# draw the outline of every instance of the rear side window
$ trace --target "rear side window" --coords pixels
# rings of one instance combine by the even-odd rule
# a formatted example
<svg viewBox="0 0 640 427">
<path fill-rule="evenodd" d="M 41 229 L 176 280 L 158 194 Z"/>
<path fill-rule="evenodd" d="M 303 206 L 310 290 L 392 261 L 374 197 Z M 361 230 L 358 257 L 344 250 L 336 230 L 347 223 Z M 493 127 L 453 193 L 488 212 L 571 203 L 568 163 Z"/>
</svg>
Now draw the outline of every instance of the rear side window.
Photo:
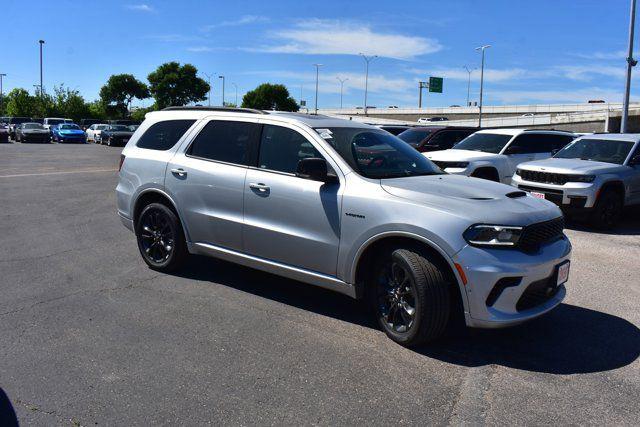
<svg viewBox="0 0 640 427">
<path fill-rule="evenodd" d="M 209 121 L 195 139 L 188 150 L 187 154 L 191 156 L 212 160 L 243 165 L 248 165 L 254 162 L 252 153 L 253 153 L 260 135 L 261 125 L 256 123 L 229 121 Z"/>
<path fill-rule="evenodd" d="M 516 149 L 518 149 L 517 154 L 542 153 L 550 153 L 552 149 L 550 145 L 551 142 L 548 134 L 524 134 L 519 136 L 510 144 L 509 151 Z"/>
<path fill-rule="evenodd" d="M 474 132 L 470 132 L 451 130 L 445 130 L 440 132 L 435 135 L 428 141 L 428 146 L 437 145 L 441 149 L 447 149 L 451 148 L 467 136 Z"/>
<path fill-rule="evenodd" d="M 137 147 L 162 151 L 166 151 L 173 147 L 184 134 L 193 124 L 196 120 L 168 120 L 153 124 L 140 138 L 137 143 Z"/>
<path fill-rule="evenodd" d="M 306 138 L 299 133 L 291 129 L 278 126 L 265 125 L 264 128 L 260 145 L 259 160 L 259 168 L 289 173 L 296 173 L 298 162 L 305 158 L 322 158 L 321 154 L 314 147 Z"/>
</svg>

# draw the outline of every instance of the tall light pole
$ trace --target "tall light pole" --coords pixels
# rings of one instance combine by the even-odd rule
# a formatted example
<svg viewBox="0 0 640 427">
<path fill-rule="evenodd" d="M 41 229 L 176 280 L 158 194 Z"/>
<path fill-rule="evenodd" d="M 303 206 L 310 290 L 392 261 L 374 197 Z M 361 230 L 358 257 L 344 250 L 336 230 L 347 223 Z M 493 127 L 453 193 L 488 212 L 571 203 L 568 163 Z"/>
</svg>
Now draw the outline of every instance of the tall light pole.
<svg viewBox="0 0 640 427">
<path fill-rule="evenodd" d="M 481 66 L 480 92 L 479 101 L 479 110 L 478 123 L 478 127 L 481 128 L 482 115 L 483 97 L 483 79 L 485 59 L 485 50 L 492 46 L 488 45 L 482 45 L 484 46 L 477 47 L 476 50 L 481 50 L 482 55 Z"/>
<path fill-rule="evenodd" d="M 39 40 L 40 63 L 40 95 L 42 98 L 43 92 L 43 46 L 45 42 L 44 40 Z"/>
<path fill-rule="evenodd" d="M 345 82 L 349 80 L 349 78 L 347 78 L 341 79 L 340 77 L 336 77 L 336 78 L 340 83 L 340 108 L 342 111 L 343 105 L 343 86 Z"/>
<path fill-rule="evenodd" d="M 236 84 L 234 83 L 232 83 L 235 89 L 235 106 L 238 107 L 238 88 Z"/>
<path fill-rule="evenodd" d="M 367 114 L 367 105 L 368 85 L 369 63 L 376 58 L 377 58 L 377 55 L 369 56 L 364 55 L 363 53 L 358 53 L 362 56 L 366 63 L 365 80 L 365 84 L 364 105 L 364 112 L 366 116 Z"/>
<path fill-rule="evenodd" d="M 317 64 L 313 64 L 316 68 L 316 76 L 315 95 L 315 113 L 317 116 L 318 110 L 318 96 L 319 76 L 319 67 L 323 66 L 323 64 L 315 63 Z"/>
<path fill-rule="evenodd" d="M 220 75 L 219 78 L 222 79 L 222 105 L 224 108 L 225 104 L 225 77 L 224 75 Z"/>
<path fill-rule="evenodd" d="M 467 72 L 468 74 L 468 78 L 467 97 L 466 106 L 469 106 L 470 94 L 470 85 L 471 75 L 474 70 L 478 68 L 469 69 L 469 67 L 465 65 L 464 68 Z"/>
<path fill-rule="evenodd" d="M 6 75 L 6 73 L 0 73 L 0 114 L 3 114 L 4 110 L 3 109 L 3 77 L 7 76 Z"/>
<path fill-rule="evenodd" d="M 623 107 L 620 133 L 625 133 L 627 132 L 630 89 L 632 69 L 637 63 L 637 60 L 633 59 L 634 26 L 635 22 L 635 18 L 636 0 L 631 0 L 630 20 L 629 29 L 629 37 L 627 62 L 626 81 L 625 93 L 623 101 Z"/>
</svg>

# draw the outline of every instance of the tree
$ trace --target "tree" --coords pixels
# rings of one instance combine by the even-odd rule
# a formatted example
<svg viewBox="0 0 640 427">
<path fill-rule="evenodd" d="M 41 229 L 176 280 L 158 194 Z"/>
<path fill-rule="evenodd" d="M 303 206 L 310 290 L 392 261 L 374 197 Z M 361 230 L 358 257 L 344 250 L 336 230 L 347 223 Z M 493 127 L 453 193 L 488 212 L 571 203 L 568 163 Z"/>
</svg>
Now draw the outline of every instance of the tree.
<svg viewBox="0 0 640 427">
<path fill-rule="evenodd" d="M 58 115 L 65 118 L 70 118 L 75 121 L 79 121 L 80 119 L 89 117 L 91 113 L 89 106 L 76 89 L 65 88 L 63 84 L 54 88 L 53 109 L 55 111 L 54 115 Z M 51 110 L 48 114 L 52 114 Z"/>
<path fill-rule="evenodd" d="M 296 102 L 290 95 L 285 85 L 264 83 L 260 85 L 255 89 L 246 93 L 243 98 L 242 103 L 242 107 L 264 110 L 297 111 L 299 108 Z"/>
<path fill-rule="evenodd" d="M 35 115 L 37 109 L 35 97 L 31 96 L 28 91 L 22 88 L 15 88 L 8 93 L 4 101 L 6 102 L 6 112 L 8 116 L 16 116 L 31 117 Z"/>
<path fill-rule="evenodd" d="M 128 116 L 130 104 L 134 98 L 141 99 L 145 99 L 150 97 L 150 93 L 147 85 L 140 81 L 130 74 L 111 75 L 107 82 L 100 90 L 100 98 L 104 104 L 114 106 L 116 111 L 119 111 L 122 117 L 125 118 Z"/>
<path fill-rule="evenodd" d="M 155 99 L 157 108 L 160 109 L 170 106 L 180 106 L 185 105 L 190 102 L 195 102 L 204 100 L 209 90 L 209 84 L 204 80 L 197 76 L 197 70 L 192 64 L 186 64 L 182 66 L 177 62 L 170 62 L 161 65 L 153 72 L 149 74 L 148 78 L 150 85 L 149 89 L 152 95 Z"/>
</svg>

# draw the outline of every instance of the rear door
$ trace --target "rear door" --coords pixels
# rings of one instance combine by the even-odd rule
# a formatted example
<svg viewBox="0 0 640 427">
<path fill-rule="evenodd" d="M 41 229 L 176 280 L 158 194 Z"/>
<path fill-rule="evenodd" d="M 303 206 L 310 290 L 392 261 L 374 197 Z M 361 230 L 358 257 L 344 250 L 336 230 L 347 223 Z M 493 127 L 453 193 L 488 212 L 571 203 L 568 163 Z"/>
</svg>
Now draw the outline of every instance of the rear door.
<svg viewBox="0 0 640 427">
<path fill-rule="evenodd" d="M 190 241 L 209 244 L 239 251 L 243 250 L 242 237 L 244 183 L 248 165 L 254 163 L 254 153 L 260 134 L 261 124 L 230 119 L 219 119 L 202 122 L 199 131 L 188 147 L 178 151 L 167 167 L 165 185 L 176 200 L 181 215 L 189 234 Z"/>
<path fill-rule="evenodd" d="M 245 220 L 244 235 L 245 251 L 252 255 L 309 270 L 335 276 L 340 236 L 341 187 L 339 183 L 331 184 L 300 178 L 295 175 L 298 161 L 308 157 L 328 159 L 314 145 L 305 131 L 288 124 L 265 124 L 260 142 L 257 167 L 250 168 L 247 173 L 244 195 L 244 212 Z"/>
</svg>

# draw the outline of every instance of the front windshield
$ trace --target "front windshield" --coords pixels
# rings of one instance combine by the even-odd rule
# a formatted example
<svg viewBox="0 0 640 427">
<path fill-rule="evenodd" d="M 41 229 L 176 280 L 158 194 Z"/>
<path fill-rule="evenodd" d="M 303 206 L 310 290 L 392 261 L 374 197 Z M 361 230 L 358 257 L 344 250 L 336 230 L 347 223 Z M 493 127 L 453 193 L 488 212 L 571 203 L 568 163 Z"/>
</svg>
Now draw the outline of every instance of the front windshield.
<svg viewBox="0 0 640 427">
<path fill-rule="evenodd" d="M 43 127 L 41 124 L 37 123 L 27 123 L 23 124 L 23 126 L 24 129 L 43 129 Z"/>
<path fill-rule="evenodd" d="M 409 129 L 397 135 L 399 136 L 397 137 L 414 147 L 416 147 L 429 135 L 434 131 L 430 129 Z"/>
<path fill-rule="evenodd" d="M 80 129 L 79 126 L 78 126 L 74 124 L 64 124 L 59 126 L 60 129 L 71 130 L 78 130 Z"/>
<path fill-rule="evenodd" d="M 377 179 L 440 174 L 444 173 L 425 157 L 398 138 L 382 130 L 366 128 L 335 127 L 337 128 L 315 128 L 316 132 L 331 145 L 344 160 L 359 174 L 369 178 Z"/>
<path fill-rule="evenodd" d="M 561 150 L 554 156 L 555 158 L 576 159 L 595 161 L 618 164 L 623 164 L 634 145 L 634 141 L 596 139 L 578 139 Z"/>
<path fill-rule="evenodd" d="M 128 131 L 130 130 L 126 127 L 128 126 L 120 125 L 113 125 L 108 129 L 111 131 Z"/>
<path fill-rule="evenodd" d="M 500 152 L 513 136 L 511 135 L 484 133 L 473 133 L 452 148 L 457 149 L 483 152 L 496 154 Z"/>
<path fill-rule="evenodd" d="M 96 125 L 96 130 L 103 130 L 108 128 L 108 125 L 98 125 L 97 127 Z"/>
</svg>

